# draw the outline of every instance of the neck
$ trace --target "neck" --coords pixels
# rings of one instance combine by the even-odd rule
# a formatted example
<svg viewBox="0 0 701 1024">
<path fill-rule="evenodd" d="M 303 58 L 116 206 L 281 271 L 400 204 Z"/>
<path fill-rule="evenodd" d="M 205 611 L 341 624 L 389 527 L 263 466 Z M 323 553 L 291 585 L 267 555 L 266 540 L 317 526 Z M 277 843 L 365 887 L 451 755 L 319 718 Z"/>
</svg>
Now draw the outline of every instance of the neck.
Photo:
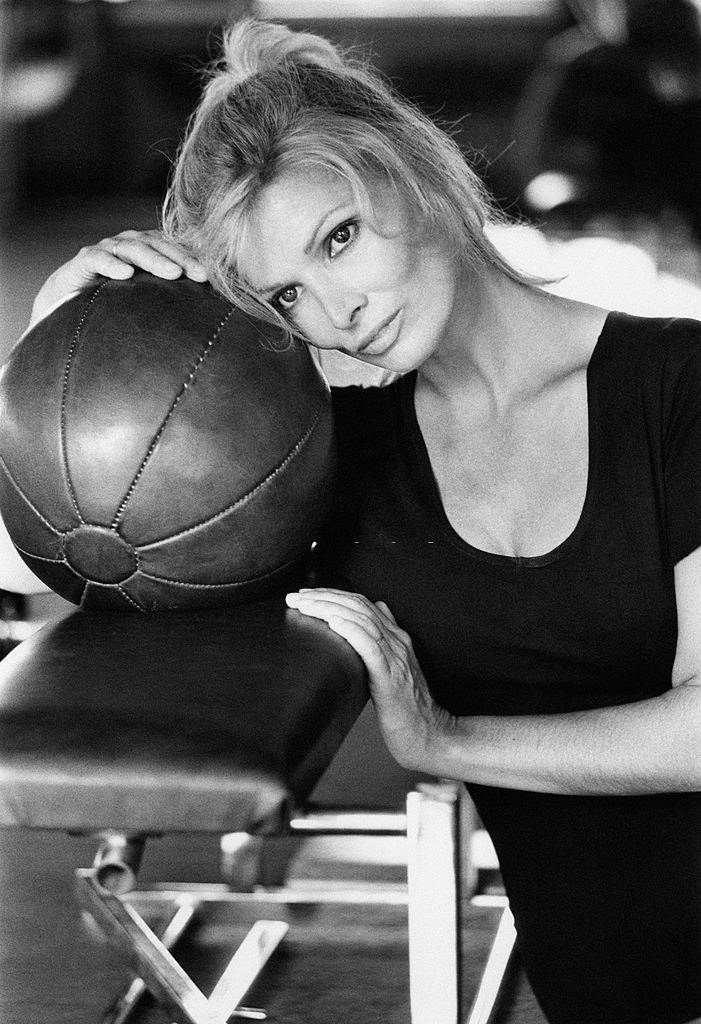
<svg viewBox="0 0 701 1024">
<path fill-rule="evenodd" d="M 510 279 L 501 272 L 491 270 L 463 280 L 448 328 L 436 352 L 418 369 L 422 383 L 445 398 L 464 397 L 466 388 L 487 390 L 497 404 L 506 403 L 518 394 L 540 388 L 557 373 L 559 360 L 553 357 L 557 351 L 567 359 L 567 347 L 562 345 L 563 336 L 582 316 L 585 306 Z"/>
</svg>

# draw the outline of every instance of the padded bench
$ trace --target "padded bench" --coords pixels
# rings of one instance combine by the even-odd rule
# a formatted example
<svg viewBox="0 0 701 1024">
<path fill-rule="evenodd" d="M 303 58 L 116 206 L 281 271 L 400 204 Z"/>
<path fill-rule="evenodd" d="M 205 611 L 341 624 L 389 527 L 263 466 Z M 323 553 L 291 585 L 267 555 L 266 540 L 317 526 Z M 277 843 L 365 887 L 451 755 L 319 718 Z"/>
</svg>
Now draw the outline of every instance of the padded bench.
<svg viewBox="0 0 701 1024">
<path fill-rule="evenodd" d="M 231 1018 L 264 1019 L 264 1011 L 245 1009 L 241 1001 L 288 928 L 284 921 L 259 921 L 239 947 L 210 997 L 205 997 L 168 951 L 192 919 L 202 898 L 163 886 L 174 902 L 173 918 L 158 937 L 146 923 L 143 912 L 150 896 L 136 887 L 143 842 L 149 837 L 175 833 L 214 833 L 239 840 L 240 858 L 230 841 L 226 886 L 217 895 L 234 900 L 299 901 L 304 896 L 286 891 L 283 879 L 263 887 L 252 852 L 262 836 L 289 834 L 407 834 L 409 866 L 405 900 L 408 904 L 411 1015 L 413 1024 L 454 1024 L 463 1019 L 460 986 L 460 907 L 464 895 L 462 786 L 438 782 L 409 794 L 406 814 L 336 812 L 308 806 L 308 797 L 368 699 L 364 667 L 351 648 L 324 625 L 286 608 L 282 594 L 241 607 L 154 615 L 72 612 L 39 630 L 0 662 L 0 826 L 94 834 L 100 843 L 94 866 L 76 872 L 77 897 L 137 975 L 110 1020 L 124 1022 L 147 986 L 178 1024 L 225 1024 Z M 507 906 L 470 1018 L 471 1024 L 488 1021 L 513 942 L 513 928 Z M 315 887 L 308 902 L 337 898 Z M 386 899 L 395 903 L 398 893 L 387 891 Z"/>
</svg>

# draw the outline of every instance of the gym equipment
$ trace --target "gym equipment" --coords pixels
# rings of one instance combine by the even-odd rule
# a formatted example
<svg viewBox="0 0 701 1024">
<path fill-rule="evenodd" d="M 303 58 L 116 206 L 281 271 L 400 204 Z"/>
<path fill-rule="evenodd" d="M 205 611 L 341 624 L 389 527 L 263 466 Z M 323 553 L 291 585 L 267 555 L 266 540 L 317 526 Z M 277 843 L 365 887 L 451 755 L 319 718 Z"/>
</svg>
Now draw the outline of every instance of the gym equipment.
<svg viewBox="0 0 701 1024">
<path fill-rule="evenodd" d="M 308 796 L 368 699 L 363 665 L 349 646 L 322 623 L 286 608 L 281 594 L 236 607 L 144 616 L 122 613 L 98 614 L 77 610 L 48 625 L 14 649 L 0 664 L 0 826 L 58 830 L 99 836 L 100 849 L 93 867 L 76 872 L 77 897 L 136 975 L 109 1018 L 112 1024 L 123 1024 L 147 986 L 178 1024 L 226 1024 L 228 1019 L 265 1019 L 265 1011 L 240 1005 L 294 918 L 285 908 L 336 902 L 407 904 L 408 913 L 410 995 L 412 1024 L 487 1024 L 514 941 L 513 923 L 504 896 L 473 895 L 466 865 L 471 844 L 463 786 L 435 781 L 408 795 L 406 813 L 335 811 L 310 806 Z M 266 835 L 401 834 L 408 838 L 408 885 L 321 886 L 312 879 L 307 888 L 264 876 Z M 266 917 L 254 924 L 208 999 L 168 950 L 196 915 L 205 915 L 214 902 L 259 906 Z M 142 892 L 136 885 L 140 857 L 146 837 L 197 832 L 225 835 L 226 885 L 166 885 Z M 461 913 L 470 902 L 501 908 L 501 923 L 468 1019 L 463 1012 Z M 151 909 L 166 902 L 174 912 L 160 937 L 145 923 Z"/>
<path fill-rule="evenodd" d="M 604 218 L 621 226 L 642 221 L 679 220 L 697 241 L 701 232 L 701 207 L 698 184 L 701 161 L 701 19 L 694 0 L 611 0 L 605 4 L 592 0 L 569 0 L 577 25 L 549 40 L 517 104 L 513 133 L 526 213 L 537 221 L 570 231 L 588 229 Z"/>
<path fill-rule="evenodd" d="M 183 279 L 169 282 L 138 272 L 128 281 L 107 281 L 63 304 L 20 340 L 3 369 L 0 384 L 0 510 L 14 545 L 35 574 L 63 597 L 86 608 L 103 607 L 149 611 L 230 604 L 261 596 L 289 573 L 309 549 L 326 509 L 334 460 L 330 391 L 303 344 L 291 343 L 221 300 L 208 286 Z"/>
</svg>

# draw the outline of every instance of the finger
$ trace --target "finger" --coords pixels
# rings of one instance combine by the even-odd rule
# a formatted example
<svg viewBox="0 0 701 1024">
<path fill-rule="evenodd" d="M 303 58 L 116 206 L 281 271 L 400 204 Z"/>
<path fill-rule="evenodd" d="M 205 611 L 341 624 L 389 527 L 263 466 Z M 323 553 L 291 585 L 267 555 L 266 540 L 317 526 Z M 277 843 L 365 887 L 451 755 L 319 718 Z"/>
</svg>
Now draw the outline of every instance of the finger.
<svg viewBox="0 0 701 1024">
<path fill-rule="evenodd" d="M 370 614 L 374 616 L 379 613 L 381 621 L 395 627 L 399 626 L 396 619 L 387 604 L 383 601 L 372 602 L 363 595 L 334 588 L 301 588 L 297 593 L 306 597 L 311 596 L 331 595 L 349 607 L 354 607 L 359 603 Z"/>
<path fill-rule="evenodd" d="M 330 587 L 310 587 L 306 588 L 302 587 L 297 592 L 301 594 L 313 594 L 322 592 L 339 596 L 344 596 L 362 597 L 362 595 L 343 589 Z"/>
<path fill-rule="evenodd" d="M 286 597 L 287 605 L 309 616 L 330 623 L 333 618 L 344 619 L 362 629 L 373 642 L 381 645 L 387 660 L 394 660 L 403 666 L 407 663 L 408 636 L 391 623 L 384 624 L 379 618 L 373 605 L 369 605 L 371 614 L 366 614 L 363 605 L 349 606 L 336 599 L 326 599 L 316 595 L 306 598 L 304 594 L 291 594 Z M 343 593 L 341 597 L 350 596 Z"/>
<path fill-rule="evenodd" d="M 383 634 L 376 617 L 366 612 L 362 605 L 347 603 L 338 598 L 316 595 L 288 594 L 285 601 L 289 606 L 307 615 L 328 621 L 334 617 L 344 618 L 354 622 L 363 627 L 377 641 Z"/>
<path fill-rule="evenodd" d="M 116 239 L 124 238 L 128 241 L 132 239 L 144 241 L 171 262 L 182 268 L 186 275 L 194 280 L 201 281 L 207 280 L 207 273 L 201 262 L 178 243 L 168 239 L 158 228 L 145 232 L 124 231 Z"/>
<path fill-rule="evenodd" d="M 98 245 L 98 246 L 83 247 L 65 269 L 71 273 L 78 288 L 91 283 L 100 276 L 122 280 L 133 276 L 134 266 L 121 260 Z"/>
<path fill-rule="evenodd" d="M 154 275 L 169 279 L 176 279 L 184 274 L 192 279 L 201 282 L 207 280 L 207 273 L 201 263 L 177 244 L 165 238 L 159 230 L 143 231 L 127 230 L 101 241 L 97 246 L 110 253 L 113 258 L 140 268 Z"/>
<path fill-rule="evenodd" d="M 397 621 L 394 616 L 389 607 L 384 601 L 375 602 L 375 606 L 388 622 L 394 626 L 398 625 Z"/>
<path fill-rule="evenodd" d="M 375 604 L 380 620 L 386 628 L 394 632 L 395 631 L 402 632 L 396 619 L 392 613 L 388 604 L 383 601 L 376 601 Z"/>
<path fill-rule="evenodd" d="M 113 261 L 131 265 L 163 279 L 176 279 L 182 275 L 183 269 L 179 263 L 158 251 L 150 242 L 142 238 L 128 238 L 121 235 L 114 238 L 103 239 L 96 247 L 106 252 Z"/>
<path fill-rule="evenodd" d="M 345 639 L 362 659 L 372 680 L 377 680 L 378 676 L 386 676 L 389 670 L 389 658 L 385 645 L 371 637 L 360 625 L 353 621 L 339 616 L 332 616 L 328 621 L 329 628 Z"/>
<path fill-rule="evenodd" d="M 377 606 L 363 595 L 344 590 L 334 588 L 318 587 L 316 588 L 301 588 L 297 593 L 304 599 L 327 599 L 336 600 L 339 604 L 349 608 L 358 608 L 373 616 L 377 615 Z"/>
<path fill-rule="evenodd" d="M 337 611 L 342 614 L 356 615 L 380 623 L 380 615 L 374 605 L 362 596 L 343 591 L 336 591 L 323 588 L 314 588 L 288 594 L 286 598 L 290 606 L 332 612 Z"/>
<path fill-rule="evenodd" d="M 338 596 L 338 601 L 350 608 L 358 607 L 365 614 L 377 622 L 380 627 L 388 636 L 397 637 L 403 633 L 387 604 L 383 601 L 373 602 L 363 595 L 340 591 L 327 591 Z M 316 593 L 316 591 L 299 591 L 303 595 Z"/>
</svg>

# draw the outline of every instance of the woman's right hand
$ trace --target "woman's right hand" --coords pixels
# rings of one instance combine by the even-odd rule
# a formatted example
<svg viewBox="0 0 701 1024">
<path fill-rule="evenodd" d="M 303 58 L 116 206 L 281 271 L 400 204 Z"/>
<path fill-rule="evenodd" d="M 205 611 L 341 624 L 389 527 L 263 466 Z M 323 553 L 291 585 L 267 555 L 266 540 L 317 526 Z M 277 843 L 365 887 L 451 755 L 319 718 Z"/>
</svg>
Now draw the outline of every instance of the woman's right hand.
<svg viewBox="0 0 701 1024">
<path fill-rule="evenodd" d="M 176 279 L 183 275 L 195 281 L 204 282 L 208 278 L 201 263 L 180 246 L 167 240 L 158 229 L 142 231 L 127 230 L 101 240 L 97 244 L 83 247 L 72 259 L 58 268 L 46 281 L 35 298 L 31 315 L 30 328 L 64 300 L 103 278 L 122 280 L 132 276 L 137 267 L 164 279 Z"/>
</svg>

